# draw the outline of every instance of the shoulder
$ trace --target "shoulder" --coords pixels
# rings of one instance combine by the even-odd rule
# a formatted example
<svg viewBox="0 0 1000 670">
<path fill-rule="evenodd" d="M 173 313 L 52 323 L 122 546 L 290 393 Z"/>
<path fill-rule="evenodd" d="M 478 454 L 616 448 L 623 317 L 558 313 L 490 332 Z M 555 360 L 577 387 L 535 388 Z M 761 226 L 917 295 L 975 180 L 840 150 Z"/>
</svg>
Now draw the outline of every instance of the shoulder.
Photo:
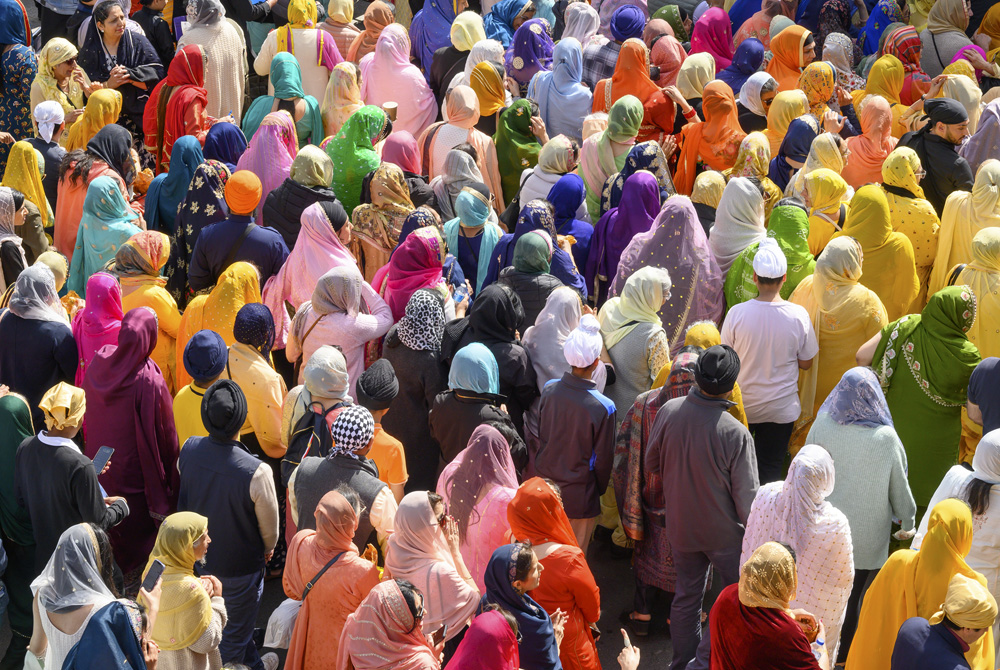
<svg viewBox="0 0 1000 670">
<path fill-rule="evenodd" d="M 589 389 L 588 394 L 600 404 L 609 416 L 614 414 L 616 411 L 615 403 L 611 399 L 604 395 L 596 389 Z"/>
</svg>

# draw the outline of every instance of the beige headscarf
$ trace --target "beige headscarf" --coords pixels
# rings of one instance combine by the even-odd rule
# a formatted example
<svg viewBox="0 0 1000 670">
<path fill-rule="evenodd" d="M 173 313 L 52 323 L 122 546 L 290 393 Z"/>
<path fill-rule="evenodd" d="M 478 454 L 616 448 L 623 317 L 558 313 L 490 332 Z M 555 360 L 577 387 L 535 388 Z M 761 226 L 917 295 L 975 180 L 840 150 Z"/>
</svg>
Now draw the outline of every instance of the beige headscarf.
<svg viewBox="0 0 1000 670">
<path fill-rule="evenodd" d="M 794 558 L 784 546 L 776 542 L 767 542 L 756 549 L 742 567 L 739 581 L 738 592 L 740 603 L 747 607 L 758 607 L 788 610 L 789 602 L 795 598 L 797 585 L 797 578 Z"/>
<path fill-rule="evenodd" d="M 963 628 L 978 629 L 989 628 L 995 622 L 998 611 L 997 602 L 988 589 L 977 581 L 959 573 L 954 575 L 949 583 L 946 598 L 939 611 L 930 618 L 929 623 L 933 625 L 941 622 L 945 616 L 955 624 Z"/>
<path fill-rule="evenodd" d="M 929 12 L 927 20 L 927 29 L 934 34 L 950 32 L 965 33 L 969 23 L 969 18 L 965 10 L 965 0 L 937 0 Z"/>
</svg>

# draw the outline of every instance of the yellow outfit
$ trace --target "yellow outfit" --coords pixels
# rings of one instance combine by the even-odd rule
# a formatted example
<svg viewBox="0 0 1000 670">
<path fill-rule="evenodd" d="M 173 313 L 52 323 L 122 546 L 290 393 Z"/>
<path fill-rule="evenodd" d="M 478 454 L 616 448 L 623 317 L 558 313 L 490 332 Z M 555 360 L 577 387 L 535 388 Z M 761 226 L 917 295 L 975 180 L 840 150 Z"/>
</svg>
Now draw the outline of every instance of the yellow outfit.
<svg viewBox="0 0 1000 670">
<path fill-rule="evenodd" d="M 175 367 L 177 358 L 175 350 L 175 346 L 181 321 L 181 317 L 175 300 L 162 284 L 151 278 L 143 283 L 135 284 L 128 278 L 122 278 L 122 306 L 125 313 L 139 307 L 148 307 L 156 313 L 158 321 L 158 331 L 156 344 L 150 357 L 159 367 L 170 392 L 174 394 L 177 388 Z"/>
<path fill-rule="evenodd" d="M 907 130 L 901 119 L 907 107 L 901 104 L 901 93 L 905 79 L 905 69 L 901 61 L 891 54 L 886 54 L 878 59 L 873 65 L 869 73 L 865 89 L 855 91 L 851 93 L 856 110 L 866 95 L 879 95 L 883 97 L 889 102 L 892 113 L 892 119 L 891 135 L 899 140 Z"/>
<path fill-rule="evenodd" d="M 903 317 L 919 291 L 912 245 L 906 236 L 892 231 L 888 203 L 880 185 L 870 184 L 858 190 L 851 203 L 851 208 L 842 231 L 835 234 L 833 239 L 840 237 L 853 237 L 860 242 L 863 252 L 863 272 L 860 283 L 874 291 L 880 298 L 886 310 L 890 322 Z"/>
<path fill-rule="evenodd" d="M 893 232 L 903 233 L 911 242 L 920 289 L 917 296 L 906 311 L 919 315 L 927 301 L 929 280 L 938 248 L 938 231 L 941 223 L 932 205 L 926 199 L 914 172 L 922 167 L 919 158 L 913 150 L 907 147 L 897 147 L 887 158 L 882 167 L 885 193 L 889 206 Z M 909 195 L 902 195 L 894 189 L 904 189 Z"/>
<path fill-rule="evenodd" d="M 39 167 L 39 161 L 35 150 L 28 142 L 20 141 L 12 145 L 9 153 L 8 160 L 0 185 L 16 189 L 22 192 L 27 200 L 33 203 L 38 209 L 46 226 L 51 226 L 54 220 L 52 211 L 47 202 L 42 183 L 42 178 Z"/>
<path fill-rule="evenodd" d="M 810 253 L 818 257 L 839 228 L 841 205 L 845 211 L 845 224 L 850 210 L 844 201 L 850 187 L 837 171 L 826 168 L 818 168 L 809 173 L 804 179 L 804 190 L 808 196 L 810 209 L 808 243 Z"/>
<path fill-rule="evenodd" d="M 265 358 L 250 345 L 237 342 L 229 347 L 229 354 L 226 374 L 242 388 L 247 401 L 247 418 L 240 432 L 241 436 L 246 434 L 253 433 L 265 454 L 273 458 L 281 458 L 287 448 L 281 444 L 281 430 L 283 402 L 287 391 L 284 381 Z"/>
<path fill-rule="evenodd" d="M 123 99 L 122 95 L 118 90 L 105 88 L 94 92 L 89 98 L 82 114 L 69 129 L 66 150 L 71 151 L 78 149 L 85 149 L 88 143 L 101 128 L 117 122 L 122 109 Z"/>
<path fill-rule="evenodd" d="M 1000 161 L 989 159 L 980 166 L 971 192 L 955 191 L 947 198 L 941 219 L 941 227 L 939 233 L 938 251 L 930 278 L 929 294 L 933 294 L 946 285 L 948 276 L 955 265 L 969 262 L 972 258 L 972 241 L 977 232 L 983 228 L 1000 226 Z"/>
<path fill-rule="evenodd" d="M 802 90 L 795 90 L 781 91 L 774 98 L 767 114 L 767 129 L 762 132 L 768 139 L 771 157 L 777 156 L 781 143 L 784 138 L 790 123 L 795 119 L 807 113 L 809 109 L 808 98 Z"/>
<path fill-rule="evenodd" d="M 174 399 L 173 404 L 174 421 L 179 443 L 182 449 L 187 439 L 193 437 L 208 437 L 208 432 L 203 423 L 201 416 L 201 404 L 206 388 L 202 388 L 193 381 L 179 390 Z"/>
<path fill-rule="evenodd" d="M 967 504 L 955 499 L 946 499 L 931 509 L 927 532 L 919 551 L 904 549 L 892 554 L 877 575 L 865 597 L 857 628 L 847 661 L 846 670 L 884 670 L 890 667 L 890 660 L 898 631 L 903 622 L 912 617 L 931 618 L 945 601 L 950 581 L 955 574 L 961 574 L 987 586 L 985 577 L 968 566 L 964 559 L 972 547 L 973 527 L 971 512 Z M 965 656 L 972 670 L 994 670 L 994 648 L 992 628 L 987 628 L 986 633 L 973 644 Z"/>
<path fill-rule="evenodd" d="M 796 172 L 788 189 L 788 195 L 804 200 L 803 194 L 805 190 L 805 177 L 812 172 L 821 168 L 827 168 L 840 176 L 845 166 L 844 156 L 833 134 L 829 133 L 822 133 L 813 140 L 803 168 Z M 853 189 L 849 189 L 848 193 L 853 195 Z M 850 200 L 848 195 L 844 200 Z"/>
<path fill-rule="evenodd" d="M 718 207 L 721 198 L 726 185 L 726 180 L 722 173 L 712 170 L 705 170 L 697 175 L 694 182 L 692 193 L 690 197 L 693 203 L 697 203 L 707 205 L 714 208 Z"/>
</svg>

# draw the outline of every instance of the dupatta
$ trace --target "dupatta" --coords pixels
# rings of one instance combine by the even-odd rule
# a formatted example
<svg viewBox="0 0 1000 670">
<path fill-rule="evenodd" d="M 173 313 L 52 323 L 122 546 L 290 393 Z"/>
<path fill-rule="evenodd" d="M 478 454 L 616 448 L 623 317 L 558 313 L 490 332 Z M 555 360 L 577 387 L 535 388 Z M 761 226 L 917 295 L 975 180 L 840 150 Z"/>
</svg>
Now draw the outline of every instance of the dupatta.
<svg viewBox="0 0 1000 670">
<path fill-rule="evenodd" d="M 381 160 L 373 148 L 377 141 L 385 136 L 389 127 L 388 117 L 382 108 L 372 105 L 366 105 L 350 116 L 338 134 L 326 142 L 325 150 L 333 162 L 335 170 L 331 186 L 342 204 L 349 217 L 360 202 L 361 189 L 364 177 L 379 166 Z"/>
<path fill-rule="evenodd" d="M 711 55 L 715 61 L 717 71 L 728 68 L 732 62 L 733 56 L 733 47 L 732 24 L 728 15 L 724 9 L 717 7 L 711 7 L 695 23 L 692 33 L 690 54 L 707 53 Z"/>
<path fill-rule="evenodd" d="M 748 38 L 740 44 L 732 58 L 731 64 L 717 75 L 718 79 L 728 84 L 735 94 L 740 94 L 743 86 L 751 76 L 759 70 L 764 58 L 765 48 L 761 41 L 755 38 Z"/>
<path fill-rule="evenodd" d="M 123 103 L 123 95 L 115 89 L 100 89 L 88 98 L 84 113 L 68 128 L 65 149 L 69 152 L 79 149 L 86 149 L 89 142 L 101 128 L 116 122 L 120 116 Z"/>
<path fill-rule="evenodd" d="M 361 76 L 361 95 L 366 104 L 381 106 L 387 102 L 400 102 L 397 119 L 393 123 L 393 130 L 405 130 L 417 137 L 436 120 L 438 110 L 437 101 L 421 71 L 409 61 L 411 46 L 406 30 L 400 24 L 390 24 L 379 35 L 373 54 L 362 59 L 360 64 Z"/>
<path fill-rule="evenodd" d="M 135 222 L 139 217 L 129 206 L 121 192 L 118 183 L 109 176 L 102 176 L 93 180 L 88 187 L 71 262 L 67 288 L 86 298 L 86 283 L 90 276 L 101 269 L 114 258 L 117 248 L 135 234 L 141 232 Z"/>
<path fill-rule="evenodd" d="M 758 188 L 745 177 L 733 177 L 726 186 L 716 212 L 716 221 L 711 231 L 708 242 L 721 271 L 726 273 L 737 257 L 748 247 L 760 242 L 765 236 L 763 199 Z"/>
<path fill-rule="evenodd" d="M 736 158 L 736 151 L 729 152 L 731 147 L 740 143 L 746 135 L 740 127 L 733 90 L 726 84 L 716 80 L 707 85 L 702 96 L 702 106 L 705 119 L 703 123 L 688 123 L 681 131 L 681 152 L 674 183 L 679 193 L 690 194 L 696 177 L 698 163 L 702 162 L 708 167 L 719 171 L 732 167 Z"/>
<path fill-rule="evenodd" d="M 292 163 L 298 152 L 298 141 L 294 120 L 286 110 L 268 113 L 263 119 L 250 141 L 248 148 L 240 157 L 237 163 L 237 170 L 249 170 L 259 177 L 262 185 L 261 197 L 255 211 L 255 218 L 258 225 L 265 225 L 263 217 L 263 205 L 269 193 L 283 183 L 289 175 Z"/>
<path fill-rule="evenodd" d="M 583 121 L 590 112 L 593 100 L 593 94 L 582 82 L 583 65 L 582 56 L 582 47 L 579 41 L 564 36 L 555 46 L 552 57 L 552 71 L 540 71 L 532 77 L 528 90 L 528 97 L 538 102 L 539 113 L 545 124 L 548 132 L 553 137 L 560 134 L 580 140 Z"/>
<path fill-rule="evenodd" d="M 173 161 L 169 172 L 159 175 L 153 179 L 146 194 L 145 207 L 147 228 L 151 230 L 159 230 L 171 235 L 175 232 L 178 209 L 189 189 L 196 169 L 204 160 L 201 145 L 196 137 L 186 134 L 174 143 Z"/>
<path fill-rule="evenodd" d="M 36 206 L 46 227 L 51 226 L 53 222 L 53 213 L 47 201 L 42 182 L 40 170 L 44 165 L 32 145 L 25 141 L 18 141 L 13 144 L 10 149 L 7 162 L 0 185 L 18 190 L 24 195 L 25 199 Z"/>
<path fill-rule="evenodd" d="M 117 346 L 123 315 L 121 289 L 117 278 L 105 272 L 96 272 L 87 281 L 87 299 L 85 307 L 76 316 L 71 326 L 79 357 L 79 363 L 74 382 L 77 387 L 82 387 L 87 367 L 104 345 Z"/>
<path fill-rule="evenodd" d="M 801 25 L 793 25 L 784 29 L 771 40 L 770 47 L 773 57 L 765 70 L 777 80 L 779 86 L 778 91 L 785 91 L 797 88 L 804 61 L 804 45 L 812 33 Z"/>
<path fill-rule="evenodd" d="M 626 95 L 614 103 L 609 111 L 608 126 L 604 131 L 585 140 L 581 150 L 578 171 L 587 188 L 586 204 L 592 220 L 599 219 L 600 195 L 607 178 L 624 168 L 626 157 L 625 153 L 616 156 L 616 150 L 613 144 L 622 145 L 631 145 L 640 129 L 643 115 L 642 103 L 634 96 Z"/>
<path fill-rule="evenodd" d="M 631 38 L 622 43 L 612 77 L 598 82 L 594 89 L 592 112 L 607 112 L 616 101 L 626 95 L 632 95 L 645 104 L 651 96 L 660 90 L 659 86 L 650 79 L 650 58 L 649 51 L 641 39 Z"/>
<path fill-rule="evenodd" d="M 204 126 L 199 129 L 200 140 L 204 140 L 204 134 L 207 130 L 208 118 L 204 111 L 208 105 L 205 75 L 208 59 L 205 49 L 198 44 L 188 44 L 177 51 L 168 68 L 166 78 L 153 89 L 143 115 L 144 141 L 147 150 L 155 155 L 157 175 L 169 168 L 173 145 L 178 138 L 188 134 L 186 116 L 191 109 L 200 107 Z"/>
<path fill-rule="evenodd" d="M 511 202 L 519 191 L 522 172 L 537 165 L 541 145 L 531 130 L 531 101 L 521 98 L 501 113 L 494 141 L 497 146 L 497 151 L 504 201 Z"/>
<path fill-rule="evenodd" d="M 842 177 L 852 187 L 857 189 L 868 183 L 882 183 L 882 167 L 889 155 L 896 146 L 898 140 L 891 136 L 892 112 L 888 102 L 880 96 L 874 95 L 864 98 L 859 120 L 863 135 L 848 138 L 846 142 L 849 152 L 846 164 L 842 172 Z"/>
<path fill-rule="evenodd" d="M 549 26 L 541 19 L 532 18 L 521 25 L 514 34 L 510 47 L 505 54 L 504 61 L 506 74 L 523 86 L 528 84 L 533 76 L 537 73 L 551 69 L 554 46 L 553 42 L 547 31 Z"/>
<path fill-rule="evenodd" d="M 297 59 L 290 53 L 283 51 L 275 55 L 270 64 L 270 82 L 274 89 L 274 96 L 260 96 L 252 103 L 244 115 L 242 126 L 244 134 L 252 139 L 265 119 L 270 115 L 275 100 L 291 100 L 300 99 L 304 101 L 306 108 L 305 115 L 295 124 L 296 141 L 298 141 L 298 122 L 308 129 L 309 143 L 319 145 L 324 138 L 323 119 L 318 103 L 314 97 L 306 95 L 302 86 L 301 68 Z M 266 191 L 261 199 L 266 198 Z"/>
<path fill-rule="evenodd" d="M 973 239 L 971 261 L 958 277 L 956 284 L 969 286 L 977 299 L 977 318 L 966 334 L 969 340 L 976 347 L 983 358 L 1000 353 L 1000 302 L 997 297 L 1000 289 L 1000 228 L 986 228 L 979 231 Z"/>
<path fill-rule="evenodd" d="M 383 295 L 392 312 L 394 322 L 398 321 L 403 317 L 411 296 L 417 291 L 424 288 L 436 288 L 443 284 L 443 265 L 446 255 L 444 240 L 435 226 L 427 226 L 414 231 L 401 242 L 393 253 L 388 264 L 376 274 L 373 285 L 378 288 L 385 282 Z"/>
</svg>

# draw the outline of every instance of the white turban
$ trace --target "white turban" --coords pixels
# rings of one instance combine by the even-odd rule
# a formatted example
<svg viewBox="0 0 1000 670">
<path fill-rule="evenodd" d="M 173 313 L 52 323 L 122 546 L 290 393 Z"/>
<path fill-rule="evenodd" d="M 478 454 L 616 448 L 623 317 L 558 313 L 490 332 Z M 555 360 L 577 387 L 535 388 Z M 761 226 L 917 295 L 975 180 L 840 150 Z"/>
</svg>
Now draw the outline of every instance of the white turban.
<svg viewBox="0 0 1000 670">
<path fill-rule="evenodd" d="M 787 261 L 784 254 L 773 237 L 763 239 L 759 244 L 753 263 L 753 270 L 759 278 L 772 279 L 779 279 L 787 273 Z"/>
<path fill-rule="evenodd" d="M 600 324 L 594 316 L 588 314 L 581 317 L 579 324 L 568 336 L 563 346 L 564 354 L 567 361 L 571 366 L 579 368 L 586 368 L 593 364 L 600 356 L 603 344 L 603 339 L 600 332 Z"/>
<path fill-rule="evenodd" d="M 49 100 L 39 103 L 35 108 L 33 114 L 38 127 L 39 134 L 46 142 L 50 142 L 55 128 L 65 122 L 65 117 L 63 109 L 60 103 L 56 101 Z"/>
</svg>

